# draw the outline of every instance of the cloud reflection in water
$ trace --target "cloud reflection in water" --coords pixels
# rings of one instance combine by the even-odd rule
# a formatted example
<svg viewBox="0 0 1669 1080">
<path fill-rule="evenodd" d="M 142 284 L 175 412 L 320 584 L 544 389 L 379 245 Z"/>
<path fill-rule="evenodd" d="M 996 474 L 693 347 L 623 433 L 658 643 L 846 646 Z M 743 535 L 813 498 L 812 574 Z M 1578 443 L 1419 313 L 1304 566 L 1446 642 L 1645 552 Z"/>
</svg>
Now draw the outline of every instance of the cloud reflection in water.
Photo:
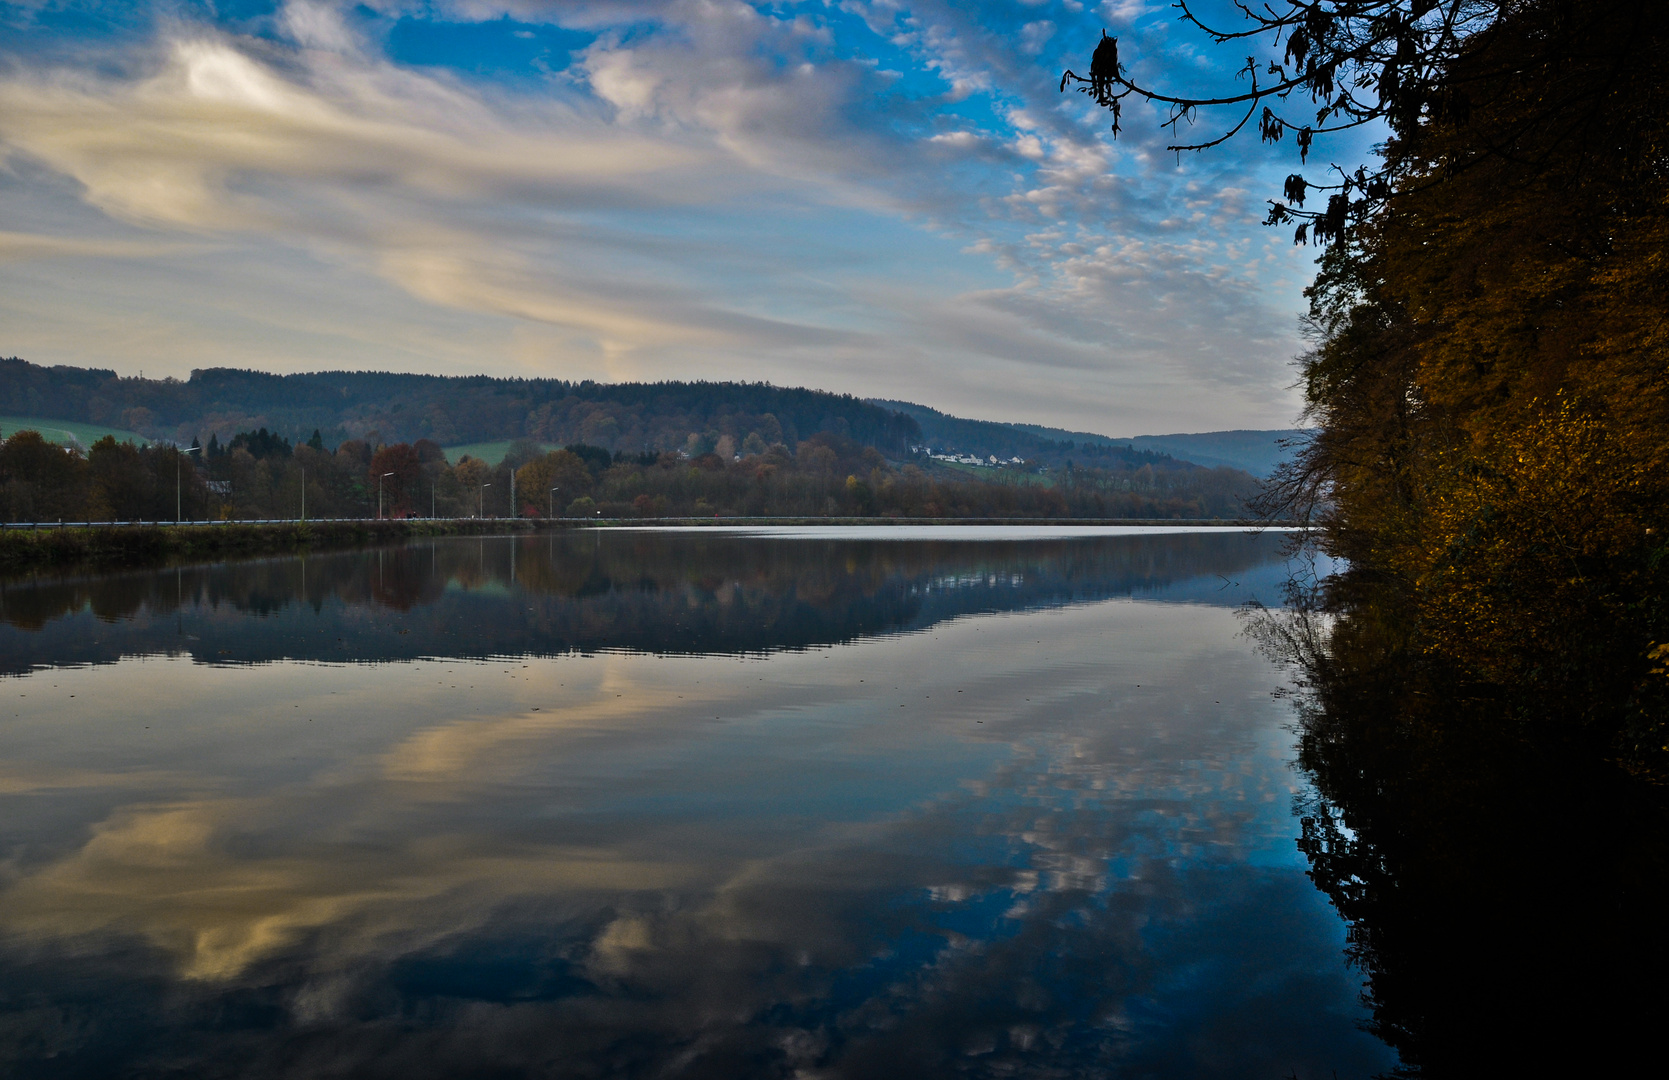
<svg viewBox="0 0 1669 1080">
<path fill-rule="evenodd" d="M 785 651 L 695 655 L 650 651 L 350 664 L 272 658 L 251 666 L 142 654 L 0 681 L 7 748 L 2 837 L 9 855 L 0 915 L 0 1058 L 17 1075 L 179 1073 L 187 1075 L 1052 1076 L 1125 1069 L 1145 1075 L 1363 1075 L 1389 1066 L 1387 1051 L 1357 1030 L 1359 983 L 1341 962 L 1342 930 L 1295 851 L 1289 737 L 1273 680 L 1220 605 L 1062 598 L 1057 587 L 1005 609 L 894 623 L 911 634 L 862 633 Z M 401 609 L 280 605 L 295 621 L 222 611 L 233 636 L 271 625 L 287 651 L 310 617 L 334 628 L 351 611 L 392 620 Z M 768 551 L 781 564 L 758 581 L 803 584 L 831 565 L 825 548 Z M 923 580 L 967 575 L 971 553 L 918 555 Z M 670 596 L 668 563 L 645 557 L 641 579 Z M 842 558 L 825 580 L 889 580 Z M 695 589 L 694 611 L 723 590 Z M 538 598 L 518 583 L 506 603 Z"/>
</svg>

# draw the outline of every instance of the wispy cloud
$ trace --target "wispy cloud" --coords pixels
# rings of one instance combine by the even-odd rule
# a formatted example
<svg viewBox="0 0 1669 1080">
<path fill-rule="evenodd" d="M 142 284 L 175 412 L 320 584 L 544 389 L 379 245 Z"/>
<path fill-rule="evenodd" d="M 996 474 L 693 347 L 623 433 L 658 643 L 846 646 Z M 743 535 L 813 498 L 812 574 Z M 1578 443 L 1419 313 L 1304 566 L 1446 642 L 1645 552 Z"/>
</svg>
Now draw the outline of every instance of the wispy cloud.
<svg viewBox="0 0 1669 1080">
<path fill-rule="evenodd" d="M 204 319 L 204 343 L 177 342 L 177 357 L 224 350 L 223 363 L 314 367 L 337 339 L 332 366 L 388 365 L 391 353 L 365 345 L 380 325 L 396 340 L 422 309 L 459 312 L 465 323 L 423 315 L 440 337 L 407 361 L 431 370 L 541 370 L 559 376 L 762 377 L 881 396 L 913 396 L 970 413 L 1051 422 L 1121 428 L 1286 423 L 1294 403 L 1284 387 L 1304 258 L 1258 231 L 1256 190 L 1271 163 L 1225 155 L 1176 163 L 1151 125 L 1115 144 L 1082 98 L 1059 95 L 1054 79 L 1069 50 L 1084 51 L 1104 24 L 1163 39 L 1163 20 L 1136 3 L 1092 11 L 1068 0 L 1012 5 L 877 0 L 759 6 L 718 0 L 384 2 L 366 9 L 296 0 L 240 22 L 217 21 L 207 9 L 169 7 L 133 33 L 65 41 L 14 4 L 10 19 L 55 48 L 11 51 L 0 71 L 0 208 L 38 218 L 0 239 L 0 271 L 20 295 L 45 289 L 44 259 L 81 259 L 81 302 L 98 324 L 101 291 L 124 292 L 184 335 L 207 297 L 218 310 L 270 308 L 265 335 L 232 334 Z M 544 26 L 575 36 L 565 62 L 528 80 L 495 81 L 458 64 L 403 62 L 400 36 L 438 21 L 530 35 Z M 166 333 L 153 339 L 158 355 L 136 358 L 116 322 L 64 335 L 66 308 L 17 325 L 4 350 L 55 362 L 166 366 Z M 309 260 L 346 283 L 360 313 L 353 329 L 242 288 Z M 172 259 L 171 286 L 137 284 L 117 263 Z M 179 261 L 206 243 L 219 246 L 213 272 Z M 1019 397 L 1001 388 L 1018 380 L 1037 388 Z"/>
</svg>

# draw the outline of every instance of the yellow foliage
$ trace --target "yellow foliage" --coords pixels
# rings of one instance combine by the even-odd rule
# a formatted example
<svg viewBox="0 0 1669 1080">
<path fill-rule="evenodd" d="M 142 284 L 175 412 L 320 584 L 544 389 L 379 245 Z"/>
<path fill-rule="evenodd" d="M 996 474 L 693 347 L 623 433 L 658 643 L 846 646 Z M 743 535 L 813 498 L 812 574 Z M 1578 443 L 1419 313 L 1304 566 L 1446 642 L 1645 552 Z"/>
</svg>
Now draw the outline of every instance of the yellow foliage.
<svg viewBox="0 0 1669 1080">
<path fill-rule="evenodd" d="M 1320 432 L 1302 464 L 1324 506 L 1329 548 L 1349 560 L 1379 605 L 1391 598 L 1404 612 L 1381 622 L 1400 627 L 1416 650 L 1504 688 L 1610 693 L 1618 724 L 1639 732 L 1661 729 L 1662 688 L 1646 676 L 1668 674 L 1669 596 L 1660 567 L 1669 550 L 1669 281 L 1669 63 L 1662 49 L 1639 50 L 1622 64 L 1611 40 L 1570 45 L 1554 68 L 1538 68 L 1539 19 L 1557 17 L 1554 7 L 1531 4 L 1503 23 L 1502 33 L 1523 33 L 1526 62 L 1458 71 L 1473 104 L 1464 117 L 1439 117 L 1399 134 L 1389 151 L 1401 178 L 1385 209 L 1326 254 L 1310 300 L 1319 344 L 1303 363 L 1309 411 Z M 1593 95 L 1554 99 L 1570 87 L 1586 87 Z"/>
</svg>

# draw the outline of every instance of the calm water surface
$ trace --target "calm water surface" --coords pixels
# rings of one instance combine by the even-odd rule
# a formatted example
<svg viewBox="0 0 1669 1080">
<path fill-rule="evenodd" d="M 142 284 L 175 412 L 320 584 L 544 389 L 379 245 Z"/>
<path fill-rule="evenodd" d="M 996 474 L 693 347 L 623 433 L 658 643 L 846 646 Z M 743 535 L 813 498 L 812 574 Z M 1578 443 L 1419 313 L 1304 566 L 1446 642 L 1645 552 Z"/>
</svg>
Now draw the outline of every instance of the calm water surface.
<svg viewBox="0 0 1669 1080">
<path fill-rule="evenodd" d="M 0 600 L 0 1068 L 7 1076 L 474 1077 L 1354 1077 L 1391 1069 L 1395 1058 L 1368 1034 L 1340 919 L 1306 878 L 1292 802 L 1302 793 L 1277 672 L 1241 637 L 1236 604 L 1280 598 L 1279 537 L 1220 532 L 699 530 L 448 540 L 399 548 L 4 585 Z"/>
</svg>

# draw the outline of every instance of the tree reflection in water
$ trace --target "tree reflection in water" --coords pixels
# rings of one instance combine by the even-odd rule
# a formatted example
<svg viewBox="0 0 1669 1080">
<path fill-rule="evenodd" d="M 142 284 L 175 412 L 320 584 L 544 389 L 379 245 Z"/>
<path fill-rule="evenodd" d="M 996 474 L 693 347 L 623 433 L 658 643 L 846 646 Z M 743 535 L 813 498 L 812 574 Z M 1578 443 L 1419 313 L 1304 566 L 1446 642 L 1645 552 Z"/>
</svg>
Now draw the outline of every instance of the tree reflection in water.
<svg viewBox="0 0 1669 1080">
<path fill-rule="evenodd" d="M 1299 595 L 1285 612 L 1254 611 L 1249 628 L 1269 652 L 1298 675 L 1299 765 L 1314 785 L 1299 809 L 1311 877 L 1350 925 L 1349 955 L 1364 975 L 1373 1031 L 1400 1052 L 1405 1076 L 1622 1074 L 1655 1055 L 1666 999 L 1660 975 L 1666 954 L 1664 907 L 1669 825 L 1662 788 L 1629 770 L 1570 713 L 1596 709 L 1546 698 L 1536 701 L 1459 677 L 1436 650 L 1410 653 L 1399 606 L 1373 587 L 1346 577 L 1334 582 L 1327 613 L 1316 595 Z"/>
<path fill-rule="evenodd" d="M 456 538 L 371 551 L 251 560 L 165 570 L 65 578 L 43 576 L 0 585 L 0 674 L 63 663 L 107 663 L 126 656 L 177 653 L 216 663 L 265 662 L 280 659 L 369 662 L 439 656 L 559 655 L 607 648 L 681 654 L 756 653 L 852 641 L 865 634 L 919 628 L 961 615 L 1147 594 L 1233 605 L 1262 585 L 1271 596 L 1277 591 L 1279 537 L 1224 530 L 1189 534 L 1034 540 L 996 544 L 961 541 L 797 541 L 773 544 L 725 533 L 565 533 L 530 537 Z"/>
</svg>

